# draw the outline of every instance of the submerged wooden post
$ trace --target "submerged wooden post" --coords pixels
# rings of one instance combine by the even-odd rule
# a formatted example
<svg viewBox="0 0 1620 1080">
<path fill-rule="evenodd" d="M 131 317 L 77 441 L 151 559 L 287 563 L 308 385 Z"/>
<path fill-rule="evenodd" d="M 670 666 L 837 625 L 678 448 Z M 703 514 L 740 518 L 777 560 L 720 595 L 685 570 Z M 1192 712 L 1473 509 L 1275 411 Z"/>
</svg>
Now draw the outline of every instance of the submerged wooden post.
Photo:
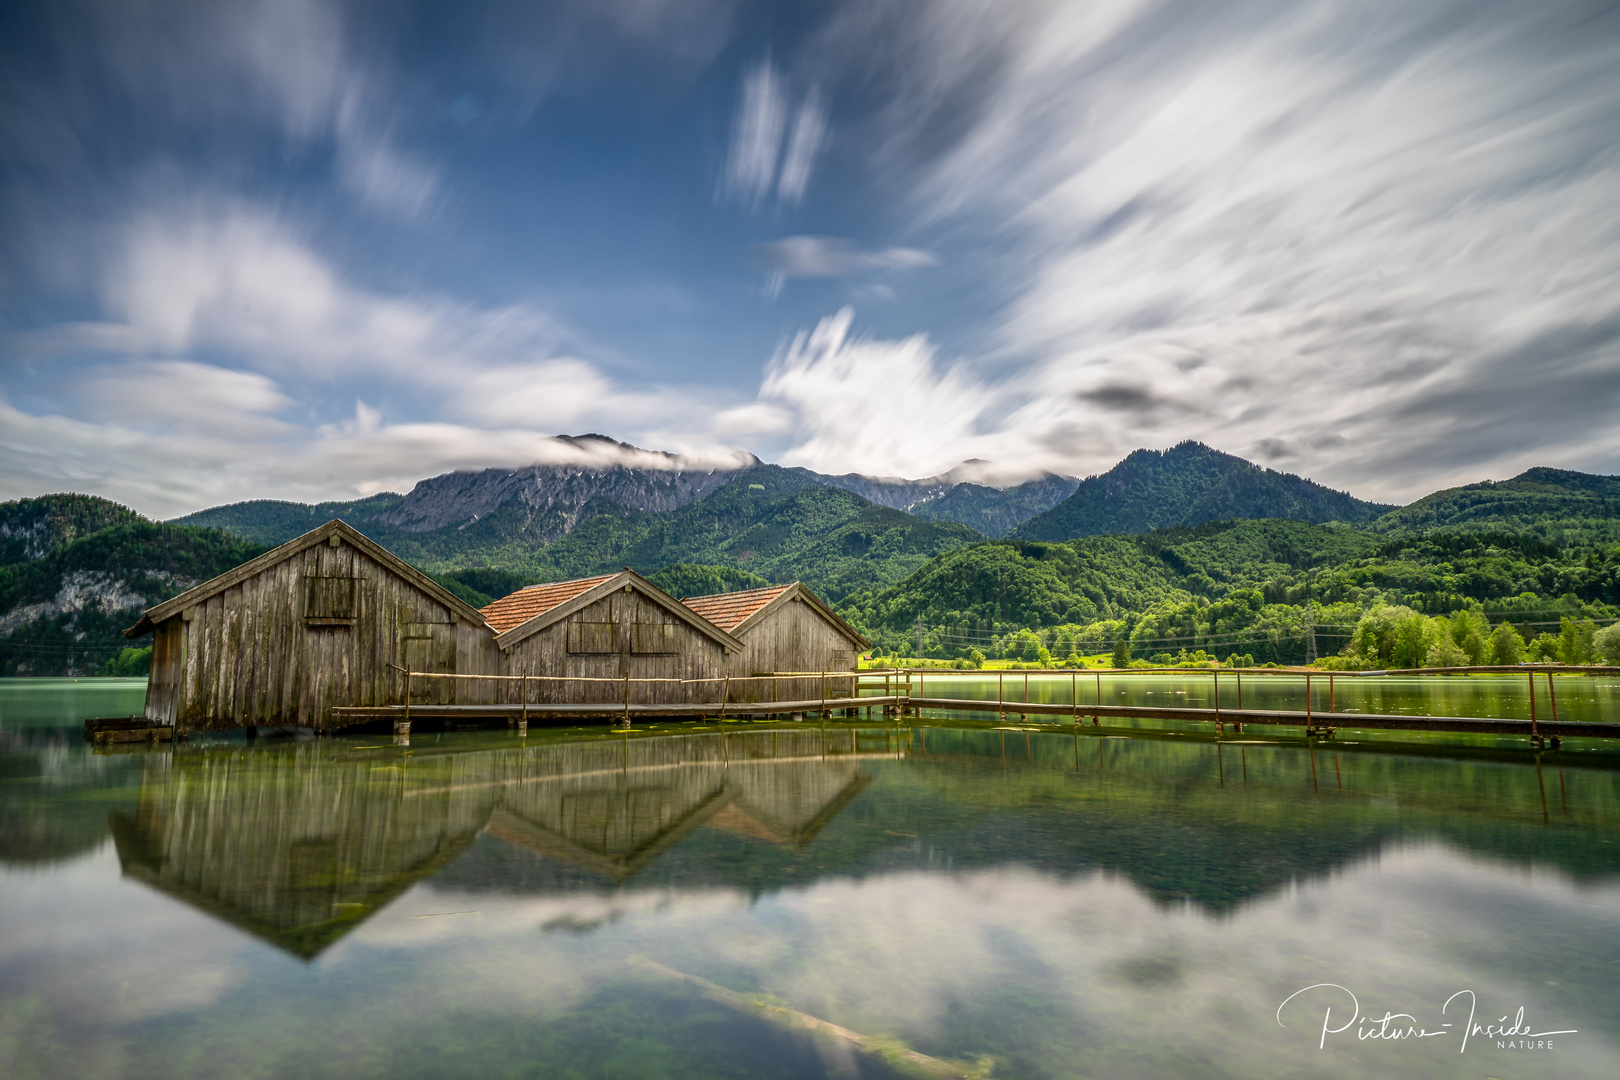
<svg viewBox="0 0 1620 1080">
<path fill-rule="evenodd" d="M 1311 703 L 1310 673 L 1308 671 L 1305 676 L 1305 706 L 1307 734 L 1309 735 L 1312 726 Z"/>
</svg>

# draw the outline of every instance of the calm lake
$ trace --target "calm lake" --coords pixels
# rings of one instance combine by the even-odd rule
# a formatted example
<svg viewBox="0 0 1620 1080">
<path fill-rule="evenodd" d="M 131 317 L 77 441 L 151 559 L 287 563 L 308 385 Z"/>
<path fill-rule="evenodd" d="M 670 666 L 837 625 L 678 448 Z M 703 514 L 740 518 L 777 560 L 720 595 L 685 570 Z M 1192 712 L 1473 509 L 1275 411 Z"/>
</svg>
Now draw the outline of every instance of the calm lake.
<svg viewBox="0 0 1620 1080">
<path fill-rule="evenodd" d="M 1521 739 L 1391 736 L 1307 744 L 1288 731 L 1215 737 L 1188 727 L 973 722 L 653 724 L 625 736 L 601 728 L 418 734 L 404 747 L 385 737 L 188 741 L 172 749 L 96 753 L 79 738 L 80 719 L 140 710 L 143 684 L 116 680 L 0 680 L 0 1076 L 11 1077 L 1065 1077 L 1613 1077 L 1620 1074 L 1620 752 L 1594 740 L 1536 756 Z M 1522 680 L 1425 679 L 1338 694 L 1337 708 L 1475 716 L 1526 705 Z M 1565 679 L 1557 683 L 1560 719 L 1613 719 L 1617 679 Z M 1115 701 L 1196 700 L 1196 680 L 1140 676 L 1103 681 Z M 1068 681 L 1035 678 L 1031 700 L 1068 701 Z M 1249 688 L 1244 703 L 1286 706 L 1287 684 Z M 952 677 L 967 695 L 994 677 Z"/>
</svg>

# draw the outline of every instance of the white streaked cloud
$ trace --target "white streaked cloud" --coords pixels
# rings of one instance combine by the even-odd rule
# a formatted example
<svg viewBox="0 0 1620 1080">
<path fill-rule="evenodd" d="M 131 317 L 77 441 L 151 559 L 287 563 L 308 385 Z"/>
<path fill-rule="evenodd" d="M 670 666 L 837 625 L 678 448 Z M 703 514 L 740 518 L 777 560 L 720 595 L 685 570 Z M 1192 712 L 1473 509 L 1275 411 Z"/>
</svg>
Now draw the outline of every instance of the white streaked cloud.
<svg viewBox="0 0 1620 1080">
<path fill-rule="evenodd" d="M 773 188 L 786 119 L 787 105 L 781 82 L 768 59 L 744 76 L 727 166 L 727 193 L 753 206 L 758 206 Z"/>
<path fill-rule="evenodd" d="M 985 351 L 1029 390 L 1006 415 L 1006 437 L 1057 469 L 1083 473 L 1104 469 L 1134 448 L 1197 438 L 1374 497 L 1404 500 L 1438 487 L 1548 463 L 1613 472 L 1620 464 L 1620 207 L 1620 159 L 1607 149 L 1620 99 L 1620 37 L 1612 15 L 1591 4 L 1237 4 L 1222 8 L 1127 1 L 1108 5 L 922 3 L 879 12 L 851 8 L 826 36 L 824 52 L 841 56 L 874 39 L 892 62 L 868 140 L 890 183 L 911 183 L 919 221 L 978 233 L 997 256 L 985 282 L 1003 301 Z"/>
<path fill-rule="evenodd" d="M 878 250 L 863 250 L 851 240 L 834 237 L 802 235 L 788 237 L 760 245 L 755 250 L 756 261 L 767 271 L 767 293 L 773 297 L 779 294 L 785 282 L 793 278 L 832 278 L 857 273 L 915 269 L 937 266 L 941 261 L 931 252 L 912 248 L 894 247 Z M 888 299 L 893 299 L 893 290 L 878 283 L 869 287 L 875 289 L 888 289 Z"/>
<path fill-rule="evenodd" d="M 802 199 L 807 188 L 815 160 L 825 145 L 828 133 L 827 117 L 818 88 L 812 87 L 799 109 L 784 152 L 778 185 L 778 193 L 783 202 L 796 204 Z"/>
<path fill-rule="evenodd" d="M 821 321 L 814 330 L 797 334 L 769 363 L 760 391 L 760 401 L 775 412 L 744 411 L 742 419 L 772 415 L 790 443 L 782 462 L 832 473 L 855 472 L 922 477 L 937 474 L 965 457 L 982 456 L 1002 440 L 981 431 L 981 422 L 993 415 L 999 395 L 962 365 L 940 365 L 935 348 L 923 334 L 896 341 L 852 335 L 853 311 L 847 308 Z"/>
<path fill-rule="evenodd" d="M 767 57 L 743 76 L 726 169 L 725 194 L 757 210 L 774 192 L 781 203 L 800 203 L 808 187 L 815 160 L 826 144 L 830 127 L 819 89 L 813 86 L 805 95 L 789 127 L 790 91 L 786 81 Z"/>
<path fill-rule="evenodd" d="M 0 499 L 65 489 L 94 491 L 163 517 L 247 496 L 316 500 L 409 489 L 418 479 L 451 470 L 518 466 L 537 462 L 624 463 L 654 468 L 736 466 L 749 458 L 706 437 L 714 413 L 736 403 L 723 395 L 616 378 L 599 365 L 562 350 L 569 331 L 534 305 L 481 308 L 439 296 L 378 293 L 354 285 L 274 215 L 251 205 L 202 201 L 147 213 L 116 234 L 124 249 L 108 259 L 99 292 L 108 318 L 10 338 L 10 352 L 56 374 L 46 396 L 52 404 L 24 409 L 0 395 Z M 653 445 L 685 451 L 682 457 L 628 451 L 607 444 L 559 442 L 554 433 L 589 429 L 633 437 L 651 430 L 667 436 Z M 332 398 L 359 394 L 352 416 L 332 414 Z M 685 426 L 666 431 L 673 415 Z"/>
</svg>

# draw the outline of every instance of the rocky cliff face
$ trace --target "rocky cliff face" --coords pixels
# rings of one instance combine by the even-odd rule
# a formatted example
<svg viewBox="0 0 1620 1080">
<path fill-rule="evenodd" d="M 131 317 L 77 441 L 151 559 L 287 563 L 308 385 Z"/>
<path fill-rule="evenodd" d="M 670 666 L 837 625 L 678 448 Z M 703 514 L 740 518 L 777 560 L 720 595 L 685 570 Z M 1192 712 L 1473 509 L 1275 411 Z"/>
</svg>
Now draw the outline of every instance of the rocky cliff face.
<svg viewBox="0 0 1620 1080">
<path fill-rule="evenodd" d="M 976 502 L 1001 501 L 1008 505 L 1002 512 L 1016 518 L 1007 528 L 1062 501 L 1078 487 L 1079 479 L 1055 474 L 1047 474 L 1014 486 L 996 482 L 994 465 L 972 459 L 942 474 L 917 480 L 850 474 L 834 476 L 815 474 L 818 482 L 850 491 L 879 505 L 915 513 L 926 504 L 942 512 L 920 515 L 939 520 L 954 520 L 978 528 L 977 524 L 957 515 L 956 503 L 977 496 Z M 979 516 L 976 507 L 971 516 Z"/>
<path fill-rule="evenodd" d="M 586 515 L 591 502 L 604 503 L 647 512 L 667 512 L 681 508 L 713 491 L 740 470 L 760 464 L 751 455 L 736 467 L 693 468 L 676 455 L 647 451 L 591 435 L 568 440 L 588 447 L 604 445 L 638 464 L 614 464 L 604 452 L 604 463 L 537 464 L 521 468 L 449 473 L 419 482 L 402 502 L 374 519 L 412 533 L 464 527 L 515 503 L 523 508 L 536 538 L 549 542 L 571 532 Z"/>
</svg>

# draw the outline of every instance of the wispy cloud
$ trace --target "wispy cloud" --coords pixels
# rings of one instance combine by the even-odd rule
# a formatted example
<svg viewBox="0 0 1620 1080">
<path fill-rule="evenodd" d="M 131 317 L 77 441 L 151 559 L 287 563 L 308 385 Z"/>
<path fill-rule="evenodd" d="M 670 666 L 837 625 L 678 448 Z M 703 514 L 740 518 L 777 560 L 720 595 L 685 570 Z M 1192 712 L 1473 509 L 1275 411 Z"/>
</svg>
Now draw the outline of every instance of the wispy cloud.
<svg viewBox="0 0 1620 1080">
<path fill-rule="evenodd" d="M 564 349 L 573 332 L 534 306 L 481 307 L 433 295 L 381 294 L 354 285 L 273 213 L 253 205 L 202 199 L 148 211 L 116 235 L 124 250 L 109 260 L 99 287 L 106 318 L 8 338 L 8 352 L 60 371 L 41 404 L 26 412 L 0 396 L 0 498 L 85 487 L 157 514 L 174 514 L 253 492 L 257 497 L 334 498 L 397 488 L 447 470 L 558 461 L 630 460 L 605 443 L 578 446 L 550 438 L 556 431 L 605 430 L 626 434 L 663 429 L 678 415 L 686 426 L 671 439 L 694 462 L 736 462 L 747 456 L 704 438 L 713 414 L 731 402 L 712 393 L 621 379 Z M 347 393 L 380 402 L 335 417 L 332 406 Z M 667 468 L 667 457 L 641 455 L 634 463 Z M 213 362 L 168 357 L 207 355 Z"/>
<path fill-rule="evenodd" d="M 819 90 L 812 86 L 805 96 L 789 129 L 790 94 L 787 84 L 768 57 L 744 74 L 727 163 L 725 193 L 756 209 L 774 192 L 783 203 L 799 203 L 807 190 L 815 161 L 828 137 L 828 121 Z"/>
<path fill-rule="evenodd" d="M 818 88 L 812 87 L 799 109 L 784 153 L 778 185 L 779 198 L 788 203 L 798 203 L 804 196 L 815 160 L 823 148 L 828 134 L 827 117 Z"/>
<path fill-rule="evenodd" d="M 1610 194 L 1620 182 L 1620 161 L 1605 150 L 1620 103 L 1620 26 L 1611 7 L 1589 4 L 1295 5 L 1126 2 L 1085 6 L 1012 3 L 997 6 L 916 4 L 893 16 L 847 14 L 829 33 L 830 51 L 876 38 L 893 63 L 867 142 L 893 183 L 911 184 L 919 218 L 977 232 L 999 255 L 987 284 L 1005 301 L 993 352 L 1044 393 L 1016 414 L 1033 450 L 1072 472 L 1102 468 L 1132 448 L 1193 436 L 1242 453 L 1296 447 L 1290 466 L 1369 495 L 1408 498 L 1446 482 L 1509 473 L 1542 461 L 1616 469 L 1620 436 L 1609 418 L 1620 403 L 1620 340 L 1602 330 L 1620 316 L 1620 210 Z M 1580 406 L 1559 390 L 1582 387 Z"/>
<path fill-rule="evenodd" d="M 937 266 L 941 260 L 931 252 L 912 248 L 894 247 L 878 250 L 864 250 L 851 240 L 834 237 L 799 235 L 759 245 L 755 251 L 756 259 L 769 275 L 768 291 L 773 296 L 779 293 L 785 281 L 792 278 L 838 277 L 861 271 L 906 270 Z"/>
<path fill-rule="evenodd" d="M 910 476 L 933 475 L 969 456 L 989 456 L 1002 440 L 982 437 L 979 424 L 996 409 L 999 395 L 962 365 L 941 365 L 935 348 L 922 334 L 897 341 L 852 335 L 854 312 L 847 308 L 823 320 L 811 331 L 798 333 L 769 363 L 759 394 L 760 404 L 768 408 L 789 444 L 782 461 L 835 473 L 851 471 Z M 741 415 L 749 420 L 760 415 L 757 405 Z"/>
</svg>

